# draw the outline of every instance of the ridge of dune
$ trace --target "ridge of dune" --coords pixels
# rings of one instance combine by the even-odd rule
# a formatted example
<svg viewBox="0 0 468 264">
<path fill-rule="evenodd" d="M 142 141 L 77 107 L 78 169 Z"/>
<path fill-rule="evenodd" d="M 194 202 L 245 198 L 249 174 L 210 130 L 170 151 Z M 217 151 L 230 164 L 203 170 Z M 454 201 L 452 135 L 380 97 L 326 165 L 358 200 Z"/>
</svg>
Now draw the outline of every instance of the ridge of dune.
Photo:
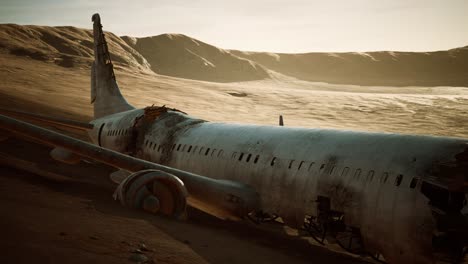
<svg viewBox="0 0 468 264">
<path fill-rule="evenodd" d="M 197 80 L 221 82 L 250 81 L 264 79 L 269 77 L 268 71 L 255 62 L 249 59 L 240 57 L 226 50 L 205 43 L 182 34 L 163 34 L 157 36 L 141 38 L 132 38 L 127 36 L 121 37 L 125 42 L 145 57 L 151 65 L 152 70 L 157 73 L 170 76 Z"/>
<path fill-rule="evenodd" d="M 333 84 L 345 84 L 369 86 L 457 86 L 468 87 L 468 46 L 443 51 L 425 52 L 405 52 L 391 51 L 324 53 L 318 52 L 295 54 L 263 52 L 252 52 L 222 49 L 182 34 L 163 34 L 155 36 L 139 38 L 127 36 L 120 37 L 106 31 L 108 45 L 115 65 L 130 71 L 143 71 L 181 78 L 213 82 L 238 82 L 271 79 L 277 73 L 287 77 L 310 82 L 323 82 Z M 32 25 L 0 24 L 0 52 L 57 64 L 67 68 L 80 67 L 89 68 L 93 60 L 92 39 L 91 30 L 66 26 L 58 27 L 38 26 Z"/>
<path fill-rule="evenodd" d="M 252 60 L 273 71 L 305 81 L 322 82 L 337 84 L 347 84 L 371 86 L 373 85 L 394 86 L 468 86 L 468 46 L 445 51 L 425 52 L 402 52 L 388 51 L 366 52 L 321 53 L 317 52 L 298 54 L 255 52 L 247 52 L 235 50 L 230 50 L 232 54 Z"/>
<path fill-rule="evenodd" d="M 0 53 L 7 53 L 19 56 L 25 56 L 37 60 L 48 62 L 52 62 L 64 67 L 70 68 L 77 67 L 90 67 L 93 60 L 93 36 L 91 30 L 83 29 L 67 26 L 55 27 L 30 25 L 2 24 L 0 27 Z M 150 66 L 144 57 L 125 43 L 122 39 L 110 32 L 106 32 L 108 45 L 112 55 L 112 59 L 117 66 L 128 67 L 134 68 L 140 70 L 150 70 Z"/>
</svg>

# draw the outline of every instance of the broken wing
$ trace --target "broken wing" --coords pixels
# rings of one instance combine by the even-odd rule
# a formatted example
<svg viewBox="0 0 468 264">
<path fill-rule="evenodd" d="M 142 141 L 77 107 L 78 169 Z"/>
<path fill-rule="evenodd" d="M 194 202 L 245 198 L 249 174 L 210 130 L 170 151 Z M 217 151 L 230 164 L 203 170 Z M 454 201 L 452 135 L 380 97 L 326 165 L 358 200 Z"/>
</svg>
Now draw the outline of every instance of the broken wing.
<svg viewBox="0 0 468 264">
<path fill-rule="evenodd" d="M 158 201 L 149 198 L 135 201 L 124 201 L 123 204 L 132 204 L 132 207 L 140 207 L 144 209 L 147 205 L 150 211 L 157 207 L 170 211 L 171 208 L 163 208 L 165 200 L 184 197 L 189 205 L 223 219 L 239 220 L 258 208 L 259 197 L 256 191 L 248 185 L 234 181 L 218 180 L 154 163 L 132 157 L 82 141 L 77 139 L 6 116 L 0 114 L 0 132 L 9 132 L 14 135 L 34 140 L 44 144 L 61 148 L 77 155 L 113 166 L 134 173 L 120 185 L 117 193 L 124 188 L 128 191 L 132 191 L 134 196 L 142 195 L 146 193 L 134 191 L 148 185 L 147 191 L 159 194 Z M 173 198 L 168 194 L 178 192 Z M 159 188 L 166 183 L 166 188 Z M 185 189 L 188 193 L 181 193 Z M 136 206 L 135 202 L 142 202 Z M 173 208 L 171 213 L 177 209 Z"/>
</svg>

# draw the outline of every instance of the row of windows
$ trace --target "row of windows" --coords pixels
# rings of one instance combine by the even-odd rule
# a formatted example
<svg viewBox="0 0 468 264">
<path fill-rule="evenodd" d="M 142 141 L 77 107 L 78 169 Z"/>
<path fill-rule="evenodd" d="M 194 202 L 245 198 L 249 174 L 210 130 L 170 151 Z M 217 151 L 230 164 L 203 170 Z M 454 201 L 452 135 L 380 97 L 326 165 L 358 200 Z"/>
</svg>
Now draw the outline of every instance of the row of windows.
<svg viewBox="0 0 468 264">
<path fill-rule="evenodd" d="M 253 162 L 255 164 L 257 164 L 259 160 L 260 156 L 261 155 L 256 155 L 254 158 L 253 157 L 253 154 L 249 153 L 243 153 L 241 152 L 238 158 L 237 157 L 237 152 L 233 152 L 232 157 L 234 159 L 236 159 L 236 157 L 238 161 L 246 161 L 244 162 L 249 163 L 252 159 L 253 158 Z M 245 156 L 245 160 L 244 159 Z"/>
<path fill-rule="evenodd" d="M 129 135 L 130 133 L 130 129 L 121 129 L 117 130 L 111 130 L 107 131 L 107 136 L 116 136 Z"/>
<path fill-rule="evenodd" d="M 172 151 L 175 151 L 191 153 L 196 154 L 208 156 L 209 155 L 212 157 L 222 157 L 223 155 L 223 150 L 219 150 L 215 149 L 189 145 L 183 144 L 173 144 L 171 148 Z M 157 152 L 161 153 L 165 151 L 165 150 L 162 145 L 158 145 L 158 144 L 148 140 L 146 140 L 144 144 L 150 149 L 157 150 Z"/>
<path fill-rule="evenodd" d="M 156 150 L 156 151 L 161 153 L 165 151 L 165 149 L 163 149 L 162 145 L 159 145 L 159 146 L 155 143 L 152 142 L 148 140 L 146 140 L 144 144 L 146 144 L 144 145 L 150 149 Z"/>
<path fill-rule="evenodd" d="M 184 152 L 214 157 L 223 157 L 223 150 L 221 149 L 195 146 L 183 144 L 173 144 L 170 150 L 175 151 Z M 244 161 L 248 164 L 251 160 L 253 164 L 257 164 L 260 158 L 260 155 L 254 155 L 250 153 L 239 152 L 233 152 L 232 158 L 240 162 Z M 151 149 L 156 150 L 160 153 L 164 151 L 162 146 L 147 140 L 144 145 Z M 307 167 L 307 161 L 300 161 L 297 166 L 298 172 L 302 168 L 307 168 L 307 172 L 311 170 L 315 164 L 315 162 L 310 162 Z M 375 172 L 371 169 L 363 179 L 370 182 L 374 181 L 374 176 Z M 399 187 L 403 181 L 403 175 L 400 174 L 395 178 L 394 185 Z M 361 177 L 361 169 L 356 169 L 353 176 L 353 180 L 359 180 Z M 380 179 L 380 183 L 384 184 L 388 182 L 389 174 L 385 172 Z M 412 178 L 409 188 L 414 189 L 418 182 L 418 178 Z M 288 164 L 288 169 L 291 169 L 295 168 L 296 160 L 290 160 Z M 269 165 L 272 167 L 279 162 L 277 157 L 273 157 Z M 347 176 L 350 167 L 345 167 L 341 173 L 341 177 Z M 330 170 L 329 174 L 332 175 L 336 168 L 334 165 Z M 321 164 L 320 171 L 325 168 L 326 164 Z"/>
</svg>

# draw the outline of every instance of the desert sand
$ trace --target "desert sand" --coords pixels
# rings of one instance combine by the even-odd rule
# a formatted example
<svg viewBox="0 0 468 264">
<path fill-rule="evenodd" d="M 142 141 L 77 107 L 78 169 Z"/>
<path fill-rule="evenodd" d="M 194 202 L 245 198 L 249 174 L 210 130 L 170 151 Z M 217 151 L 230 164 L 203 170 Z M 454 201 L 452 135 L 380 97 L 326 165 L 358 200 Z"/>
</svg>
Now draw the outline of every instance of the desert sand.
<svg viewBox="0 0 468 264">
<path fill-rule="evenodd" d="M 137 108 L 154 104 L 177 108 L 192 115 L 214 122 L 238 122 L 256 124 L 277 125 L 280 113 L 284 116 L 286 126 L 318 127 L 365 131 L 467 137 L 468 94 L 466 48 L 427 54 L 412 53 L 318 54 L 279 54 L 227 51 L 182 35 L 170 34 L 141 39 L 118 37 L 108 32 L 109 44 L 116 70 L 116 76 L 124 96 Z M 76 169 L 52 162 L 47 156 L 48 148 L 13 139 L 0 143 L 0 151 L 39 164 L 61 176 L 50 178 L 1 165 L 0 170 L 2 213 L 0 223 L 6 238 L 1 240 L 2 256 L 0 262 L 67 262 L 126 263 L 143 242 L 149 250 L 144 253 L 157 263 L 245 263 L 255 258 L 255 263 L 324 263 L 363 263 L 370 259 L 356 258 L 314 245 L 310 240 L 291 235 L 296 232 L 274 225 L 256 226 L 252 224 L 223 222 L 193 210 L 189 221 L 181 222 L 127 210 L 111 199 L 113 187 L 108 178 L 109 167 L 83 163 Z M 0 25 L 0 108 L 15 109 L 85 121 L 92 120 L 92 106 L 90 102 L 90 64 L 92 60 L 91 31 L 69 27 L 55 27 Z M 427 72 L 419 65 L 426 65 L 433 70 Z"/>
</svg>

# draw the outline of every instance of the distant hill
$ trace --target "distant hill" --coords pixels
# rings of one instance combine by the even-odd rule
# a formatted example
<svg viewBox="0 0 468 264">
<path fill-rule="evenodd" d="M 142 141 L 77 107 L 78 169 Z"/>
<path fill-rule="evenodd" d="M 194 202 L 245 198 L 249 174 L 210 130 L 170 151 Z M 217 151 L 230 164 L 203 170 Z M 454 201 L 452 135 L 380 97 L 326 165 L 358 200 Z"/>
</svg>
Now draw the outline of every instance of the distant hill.
<svg viewBox="0 0 468 264">
<path fill-rule="evenodd" d="M 122 37 L 106 32 L 112 59 L 116 66 L 141 71 L 152 71 L 159 74 L 183 78 L 215 82 L 236 82 L 258 80 L 269 78 L 273 72 L 307 81 L 341 84 L 399 86 L 468 86 L 468 46 L 445 51 L 429 52 L 394 52 L 388 51 L 360 53 L 313 53 L 293 54 L 239 51 L 235 50 L 224 50 L 184 35 L 176 34 L 166 34 L 144 38 Z M 0 52 L 20 56 L 26 56 L 34 59 L 57 64 L 64 67 L 89 67 L 92 60 L 92 35 L 90 30 L 68 27 L 24 26 L 12 24 L 0 24 Z"/>
<path fill-rule="evenodd" d="M 201 80 L 219 82 L 230 82 L 256 80 L 263 79 L 269 77 L 267 70 L 255 62 L 248 59 L 237 56 L 226 50 L 221 49 L 181 34 L 165 34 L 157 36 L 142 38 L 132 38 L 127 36 L 123 37 L 127 44 L 136 50 L 150 62 L 153 71 L 161 74 L 184 78 Z"/>
<path fill-rule="evenodd" d="M 91 30 L 81 29 L 73 27 L 26 26 L 11 24 L 0 24 L 0 52 L 8 53 L 19 56 L 27 56 L 37 60 L 52 62 L 65 67 L 90 67 L 93 57 L 93 38 Z M 127 45 L 121 38 L 111 33 L 107 33 L 107 36 L 109 48 L 112 52 L 112 60 L 123 67 L 131 67 L 142 70 L 149 70 L 150 66 L 144 57 L 132 48 Z"/>
<path fill-rule="evenodd" d="M 252 52 L 247 52 L 232 50 L 231 53 L 254 61 L 271 70 L 303 80 L 310 81 L 340 84 L 373 85 L 398 86 L 468 86 L 468 45 L 467 47 L 452 49 L 447 51 L 427 52 L 393 52 L 389 51 L 358 53 L 313 53 L 295 54 Z"/>
</svg>

